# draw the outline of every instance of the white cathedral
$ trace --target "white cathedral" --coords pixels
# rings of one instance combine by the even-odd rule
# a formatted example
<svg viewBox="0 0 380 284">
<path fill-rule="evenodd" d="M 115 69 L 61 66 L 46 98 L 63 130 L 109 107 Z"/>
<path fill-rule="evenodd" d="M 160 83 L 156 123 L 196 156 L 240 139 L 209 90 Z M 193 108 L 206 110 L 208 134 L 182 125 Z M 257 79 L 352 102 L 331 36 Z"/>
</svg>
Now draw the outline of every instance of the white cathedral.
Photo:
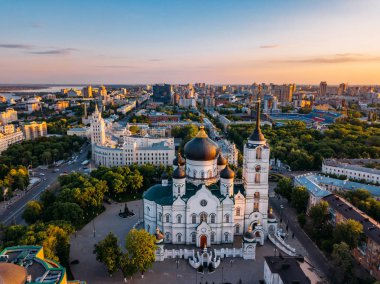
<svg viewBox="0 0 380 284">
<path fill-rule="evenodd" d="M 200 248 L 209 247 L 215 244 L 226 244 L 233 243 L 235 236 L 242 236 L 243 242 L 252 242 L 263 245 L 269 230 L 275 230 L 276 219 L 268 209 L 268 181 L 270 150 L 265 138 L 260 129 L 260 111 L 258 102 L 256 127 L 244 147 L 243 175 L 241 180 L 235 180 L 235 173 L 229 167 L 226 159 L 222 156 L 217 144 L 210 139 L 202 126 L 196 137 L 187 143 L 184 148 L 185 160 L 179 153 L 174 162 L 174 170 L 171 183 L 168 182 L 167 178 L 163 178 L 162 183 L 151 187 L 143 194 L 144 206 L 144 226 L 147 231 L 162 238 L 163 243 L 195 245 Z"/>
</svg>

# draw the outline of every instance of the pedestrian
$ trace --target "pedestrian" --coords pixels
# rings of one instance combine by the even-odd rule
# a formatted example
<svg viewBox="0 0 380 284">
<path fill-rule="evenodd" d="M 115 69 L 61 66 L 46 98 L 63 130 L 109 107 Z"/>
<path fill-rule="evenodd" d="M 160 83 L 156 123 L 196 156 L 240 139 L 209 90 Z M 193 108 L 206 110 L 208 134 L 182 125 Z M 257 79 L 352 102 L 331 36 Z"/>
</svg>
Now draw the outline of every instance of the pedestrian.
<svg viewBox="0 0 380 284">
<path fill-rule="evenodd" d="M 295 236 L 293 231 L 292 235 L 292 239 L 294 239 L 294 235 Z"/>
<path fill-rule="evenodd" d="M 288 225 L 286 225 L 286 231 L 288 231 Z"/>
</svg>

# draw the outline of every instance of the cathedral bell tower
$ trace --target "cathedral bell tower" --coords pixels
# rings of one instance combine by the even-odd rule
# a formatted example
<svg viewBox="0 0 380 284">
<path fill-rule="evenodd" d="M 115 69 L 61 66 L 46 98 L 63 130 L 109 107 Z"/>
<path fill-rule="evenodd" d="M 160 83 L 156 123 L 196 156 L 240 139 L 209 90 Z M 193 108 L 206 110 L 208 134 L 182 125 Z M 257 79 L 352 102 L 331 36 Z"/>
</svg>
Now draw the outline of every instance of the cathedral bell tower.
<svg viewBox="0 0 380 284">
<path fill-rule="evenodd" d="M 254 130 L 248 139 L 248 141 L 244 146 L 243 175 L 243 180 L 246 193 L 245 220 L 244 230 L 246 231 L 250 226 L 253 228 L 258 224 L 262 224 L 264 231 L 266 231 L 267 223 L 268 201 L 268 184 L 269 162 L 270 153 L 269 146 L 261 130 L 260 123 L 260 106 L 261 102 L 259 98 L 256 104 L 256 125 Z"/>
</svg>

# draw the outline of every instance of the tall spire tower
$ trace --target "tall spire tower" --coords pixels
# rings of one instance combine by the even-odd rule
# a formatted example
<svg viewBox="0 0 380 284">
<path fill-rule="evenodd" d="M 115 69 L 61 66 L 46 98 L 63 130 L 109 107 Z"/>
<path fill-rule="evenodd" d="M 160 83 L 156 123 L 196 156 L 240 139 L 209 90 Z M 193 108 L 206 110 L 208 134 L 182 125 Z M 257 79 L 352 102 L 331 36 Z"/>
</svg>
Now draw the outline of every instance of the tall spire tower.
<svg viewBox="0 0 380 284">
<path fill-rule="evenodd" d="M 261 113 L 260 107 L 261 109 L 261 102 L 260 98 L 259 98 L 256 104 L 256 124 L 255 128 L 253 132 L 250 136 L 249 139 L 249 141 L 255 142 L 259 142 L 259 144 L 263 144 L 261 143 L 267 141 L 262 133 L 260 123 L 261 123 L 260 119 Z"/>
<path fill-rule="evenodd" d="M 245 216 L 245 220 L 244 229 L 247 230 L 250 226 L 254 229 L 256 225 L 262 225 L 266 233 L 267 231 L 268 197 L 268 184 L 269 162 L 270 153 L 269 146 L 261 130 L 260 123 L 260 106 L 261 102 L 258 98 L 256 110 L 256 124 L 255 128 L 244 147 L 243 176 L 244 185 L 246 193 Z"/>
</svg>

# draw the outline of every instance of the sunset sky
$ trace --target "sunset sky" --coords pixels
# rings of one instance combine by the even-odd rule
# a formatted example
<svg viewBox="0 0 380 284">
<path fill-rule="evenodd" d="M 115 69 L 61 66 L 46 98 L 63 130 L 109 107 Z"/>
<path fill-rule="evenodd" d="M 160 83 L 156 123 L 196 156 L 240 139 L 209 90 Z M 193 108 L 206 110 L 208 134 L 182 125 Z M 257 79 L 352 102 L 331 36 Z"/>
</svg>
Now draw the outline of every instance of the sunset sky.
<svg viewBox="0 0 380 284">
<path fill-rule="evenodd" d="M 0 83 L 105 83 L 177 83 L 198 82 L 231 84 L 261 82 L 309 84 L 316 84 L 323 80 L 333 84 L 344 82 L 351 84 L 380 84 L 380 0 L 320 0 L 316 1 L 296 0 L 237 1 L 209 0 L 151 0 L 106 0 L 102 1 L 54 0 L 16 0 L 12 1 L 0 0 Z"/>
</svg>

